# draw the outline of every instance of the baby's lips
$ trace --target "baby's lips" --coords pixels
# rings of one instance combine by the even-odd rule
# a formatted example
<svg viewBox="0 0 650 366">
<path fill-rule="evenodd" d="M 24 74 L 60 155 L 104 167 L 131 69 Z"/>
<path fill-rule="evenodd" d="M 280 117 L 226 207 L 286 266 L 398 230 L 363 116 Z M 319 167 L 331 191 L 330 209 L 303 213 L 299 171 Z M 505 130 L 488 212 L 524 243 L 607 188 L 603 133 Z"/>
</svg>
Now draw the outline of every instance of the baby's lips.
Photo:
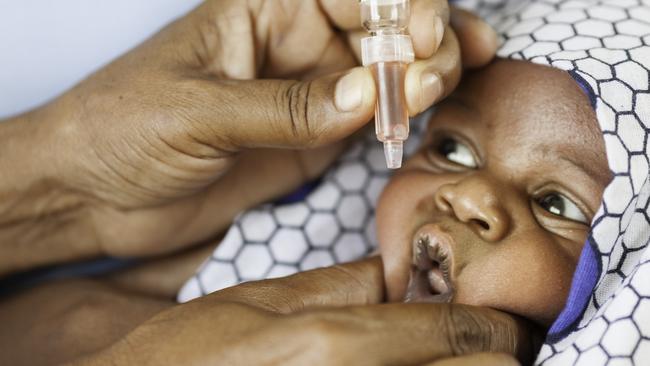
<svg viewBox="0 0 650 366">
<path fill-rule="evenodd" d="M 413 239 L 410 277 L 404 298 L 404 302 L 426 302 L 437 303 L 450 302 L 454 295 L 454 287 L 450 277 L 453 260 L 454 239 L 439 225 L 430 223 L 423 226 L 417 230 Z"/>
<path fill-rule="evenodd" d="M 413 265 L 417 264 L 417 258 L 418 242 L 421 240 L 428 240 L 427 250 L 428 258 L 432 260 L 440 261 L 444 261 L 444 267 L 446 265 L 447 279 L 453 287 L 454 277 L 455 279 L 454 264 L 455 260 L 454 255 L 454 250 L 456 243 L 453 237 L 438 223 L 428 223 L 419 228 L 416 232 L 413 239 Z"/>
</svg>

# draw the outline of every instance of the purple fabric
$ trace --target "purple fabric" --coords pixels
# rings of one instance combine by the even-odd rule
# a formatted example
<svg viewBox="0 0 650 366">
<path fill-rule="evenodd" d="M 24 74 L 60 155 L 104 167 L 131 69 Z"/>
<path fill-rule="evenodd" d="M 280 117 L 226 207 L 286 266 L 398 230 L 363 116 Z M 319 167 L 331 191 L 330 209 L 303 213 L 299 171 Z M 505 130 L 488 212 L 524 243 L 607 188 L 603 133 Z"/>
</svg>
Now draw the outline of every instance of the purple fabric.
<svg viewBox="0 0 650 366">
<path fill-rule="evenodd" d="M 584 246 L 573 278 L 571 290 L 565 307 L 550 329 L 548 336 L 548 341 L 553 341 L 558 340 L 564 337 L 566 333 L 574 328 L 574 324 L 582 315 L 597 282 L 600 271 L 598 258 L 589 239 Z"/>
</svg>

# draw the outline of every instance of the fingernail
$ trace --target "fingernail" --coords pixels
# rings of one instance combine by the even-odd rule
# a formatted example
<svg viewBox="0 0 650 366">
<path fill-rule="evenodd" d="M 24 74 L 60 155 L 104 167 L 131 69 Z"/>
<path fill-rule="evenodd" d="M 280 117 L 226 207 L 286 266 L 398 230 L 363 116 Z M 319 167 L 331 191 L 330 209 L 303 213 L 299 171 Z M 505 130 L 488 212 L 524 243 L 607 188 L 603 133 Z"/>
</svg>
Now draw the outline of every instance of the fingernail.
<svg viewBox="0 0 650 366">
<path fill-rule="evenodd" d="M 353 70 L 339 80 L 336 85 L 335 90 L 335 105 L 338 110 L 344 112 L 350 112 L 360 107 L 362 103 L 363 99 L 364 75 L 363 69 L 358 68 Z"/>
<path fill-rule="evenodd" d="M 443 38 L 444 32 L 444 25 L 441 18 L 437 15 L 434 19 L 434 27 L 436 39 L 435 48 L 437 50 L 441 43 Z"/>
<path fill-rule="evenodd" d="M 437 73 L 433 72 L 424 72 L 421 77 L 421 111 L 425 110 L 438 100 L 443 94 L 443 86 L 442 81 Z"/>
</svg>

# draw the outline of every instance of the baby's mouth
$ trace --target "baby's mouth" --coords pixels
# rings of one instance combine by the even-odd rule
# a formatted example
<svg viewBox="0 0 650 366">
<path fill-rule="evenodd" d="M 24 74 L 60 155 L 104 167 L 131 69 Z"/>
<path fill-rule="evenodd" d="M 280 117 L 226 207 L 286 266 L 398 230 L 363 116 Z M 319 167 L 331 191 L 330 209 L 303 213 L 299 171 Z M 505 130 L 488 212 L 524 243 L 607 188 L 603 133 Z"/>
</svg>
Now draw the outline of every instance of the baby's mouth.
<svg viewBox="0 0 650 366">
<path fill-rule="evenodd" d="M 439 303 L 452 301 L 454 291 L 450 277 L 450 271 L 452 267 L 452 257 L 453 239 L 446 233 L 442 232 L 438 226 L 434 225 L 427 225 L 419 230 L 414 237 L 412 262 L 409 282 L 405 297 L 405 302 L 434 302 Z"/>
</svg>

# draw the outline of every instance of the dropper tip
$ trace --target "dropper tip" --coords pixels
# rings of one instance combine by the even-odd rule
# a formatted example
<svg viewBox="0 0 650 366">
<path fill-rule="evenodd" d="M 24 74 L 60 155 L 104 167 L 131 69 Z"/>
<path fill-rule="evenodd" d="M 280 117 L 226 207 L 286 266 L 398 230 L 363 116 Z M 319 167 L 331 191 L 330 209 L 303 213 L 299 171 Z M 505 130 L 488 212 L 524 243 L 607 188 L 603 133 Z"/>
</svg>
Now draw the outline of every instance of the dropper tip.
<svg viewBox="0 0 650 366">
<path fill-rule="evenodd" d="M 396 169 L 401 168 L 403 155 L 403 146 L 402 141 L 396 140 L 390 141 L 384 141 L 384 149 L 385 157 L 388 169 Z"/>
</svg>

